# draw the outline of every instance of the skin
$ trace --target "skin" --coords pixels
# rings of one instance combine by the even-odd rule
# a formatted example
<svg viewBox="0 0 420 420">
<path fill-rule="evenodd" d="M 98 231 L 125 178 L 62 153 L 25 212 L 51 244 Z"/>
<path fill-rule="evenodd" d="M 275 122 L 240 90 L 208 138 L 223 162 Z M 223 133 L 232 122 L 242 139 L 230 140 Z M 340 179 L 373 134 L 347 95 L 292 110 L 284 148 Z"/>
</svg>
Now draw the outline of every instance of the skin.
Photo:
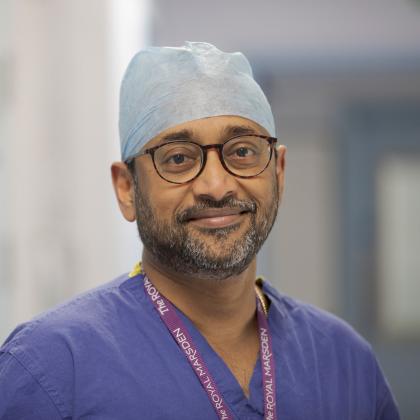
<svg viewBox="0 0 420 420">
<path fill-rule="evenodd" d="M 159 291 L 188 316 L 232 371 L 247 396 L 249 383 L 259 350 L 256 315 L 256 306 L 254 286 L 256 275 L 256 255 L 242 272 L 220 279 L 215 278 L 214 273 L 200 273 L 194 276 L 179 269 L 175 270 L 144 247 L 142 259 L 143 268 Z M 278 146 L 276 159 L 274 153 L 267 169 L 255 178 L 242 179 L 229 174 L 222 166 L 215 149 L 209 151 L 206 165 L 199 177 L 189 183 L 180 185 L 172 184 L 159 177 L 149 155 L 138 157 L 136 163 L 136 174 L 143 195 L 162 221 L 170 223 L 174 214 L 195 205 L 201 199 L 222 200 L 228 197 L 239 200 L 252 200 L 262 209 L 273 200 L 273 182 L 278 184 L 278 202 L 283 195 L 286 146 Z M 203 213 L 196 219 L 187 223 L 191 234 L 205 241 L 207 251 L 215 256 L 229 248 L 245 234 L 251 222 L 250 214 L 215 214 L 210 211 Z M 194 138 L 202 144 L 224 143 L 223 130 L 228 126 L 245 125 L 255 130 L 256 134 L 269 135 L 261 126 L 247 119 L 234 116 L 220 116 L 191 121 L 166 130 L 150 141 L 145 148 L 159 144 L 168 133 L 186 129 L 194 131 Z M 120 209 L 125 219 L 131 222 L 136 221 L 136 204 L 135 183 L 126 165 L 121 162 L 114 162 L 111 168 L 113 184 Z M 205 233 L 206 229 L 225 228 L 235 226 L 223 239 L 224 243 L 220 247 L 220 238 Z"/>
</svg>

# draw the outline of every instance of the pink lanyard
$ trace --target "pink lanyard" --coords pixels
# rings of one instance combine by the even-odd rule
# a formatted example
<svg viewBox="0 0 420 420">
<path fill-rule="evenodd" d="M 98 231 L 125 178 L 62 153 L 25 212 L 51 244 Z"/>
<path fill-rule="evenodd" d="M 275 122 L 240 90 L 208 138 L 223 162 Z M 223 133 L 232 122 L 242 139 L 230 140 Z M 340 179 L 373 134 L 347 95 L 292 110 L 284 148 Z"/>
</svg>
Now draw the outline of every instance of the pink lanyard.
<svg viewBox="0 0 420 420">
<path fill-rule="evenodd" d="M 184 354 L 207 394 L 219 418 L 223 420 L 230 420 L 235 418 L 222 396 L 202 357 L 187 330 L 186 326 L 176 312 L 175 308 L 170 301 L 160 294 L 145 274 L 144 277 L 144 287 L 147 295 L 150 299 L 161 318 L 181 350 Z M 272 420 L 276 420 L 275 369 L 271 338 L 268 326 L 268 322 L 260 303 L 257 298 L 257 314 L 260 343 L 260 355 L 262 371 L 264 398 L 264 407 L 265 419 Z"/>
</svg>

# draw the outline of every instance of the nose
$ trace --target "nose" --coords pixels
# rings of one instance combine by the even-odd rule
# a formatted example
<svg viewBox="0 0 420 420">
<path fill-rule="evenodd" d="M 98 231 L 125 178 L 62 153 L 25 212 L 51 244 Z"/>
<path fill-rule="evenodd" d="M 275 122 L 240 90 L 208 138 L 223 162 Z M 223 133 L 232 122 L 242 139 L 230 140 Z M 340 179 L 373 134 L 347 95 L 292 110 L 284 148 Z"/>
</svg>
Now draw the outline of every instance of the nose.
<svg viewBox="0 0 420 420">
<path fill-rule="evenodd" d="M 207 150 L 207 159 L 204 168 L 198 177 L 193 181 L 192 188 L 195 195 L 204 198 L 219 201 L 227 197 L 236 195 L 237 187 L 237 182 L 234 176 L 228 173 L 223 166 L 220 160 L 218 151 L 212 148 Z"/>
</svg>

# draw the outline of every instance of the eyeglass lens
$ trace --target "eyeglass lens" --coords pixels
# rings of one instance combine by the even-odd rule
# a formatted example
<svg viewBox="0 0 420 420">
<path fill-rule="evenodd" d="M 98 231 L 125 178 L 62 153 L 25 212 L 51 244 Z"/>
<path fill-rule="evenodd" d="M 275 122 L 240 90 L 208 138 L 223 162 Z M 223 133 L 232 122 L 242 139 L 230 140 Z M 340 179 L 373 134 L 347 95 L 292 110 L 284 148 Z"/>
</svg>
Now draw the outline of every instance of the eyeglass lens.
<svg viewBox="0 0 420 420">
<path fill-rule="evenodd" d="M 156 169 L 163 178 L 171 182 L 182 183 L 192 180 L 201 170 L 204 160 L 204 150 L 197 144 L 186 141 L 175 141 L 162 146 L 155 151 L 154 158 Z M 226 167 L 232 174 L 240 176 L 249 177 L 257 175 L 266 168 L 271 156 L 271 147 L 268 141 L 262 138 L 250 135 L 233 138 L 223 144 L 222 153 L 222 158 Z"/>
</svg>

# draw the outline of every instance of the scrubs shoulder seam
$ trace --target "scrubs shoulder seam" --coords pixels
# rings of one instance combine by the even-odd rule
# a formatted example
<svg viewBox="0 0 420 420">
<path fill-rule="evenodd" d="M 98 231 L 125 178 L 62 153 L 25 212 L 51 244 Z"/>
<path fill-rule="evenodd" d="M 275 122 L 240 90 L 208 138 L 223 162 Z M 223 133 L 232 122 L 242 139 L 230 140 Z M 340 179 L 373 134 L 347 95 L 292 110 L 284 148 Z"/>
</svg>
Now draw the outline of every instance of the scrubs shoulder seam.
<svg viewBox="0 0 420 420">
<path fill-rule="evenodd" d="M 388 390 L 386 387 L 382 394 L 382 396 L 379 400 L 379 403 L 375 411 L 375 419 L 376 419 L 380 420 L 382 415 L 384 414 L 384 410 L 388 403 L 393 399 L 392 395 Z"/>
<path fill-rule="evenodd" d="M 6 353 L 17 362 L 30 376 L 33 380 L 48 397 L 57 411 L 61 419 L 69 417 L 64 414 L 65 410 L 64 405 L 60 400 L 59 396 L 57 391 L 53 390 L 53 392 L 57 400 L 56 402 L 52 394 L 46 388 L 44 383 L 43 385 L 41 378 L 36 378 L 34 374 L 30 370 L 18 357 L 9 351 Z"/>
<path fill-rule="evenodd" d="M 379 363 L 372 352 L 372 356 L 374 359 L 376 375 L 380 380 L 379 382 L 380 386 L 378 386 L 378 379 L 376 382 L 376 394 L 378 403 L 376 407 L 375 414 L 375 419 L 380 419 L 384 409 L 388 402 L 392 401 L 396 404 L 392 393 L 390 390 L 389 385 L 380 368 Z"/>
</svg>

